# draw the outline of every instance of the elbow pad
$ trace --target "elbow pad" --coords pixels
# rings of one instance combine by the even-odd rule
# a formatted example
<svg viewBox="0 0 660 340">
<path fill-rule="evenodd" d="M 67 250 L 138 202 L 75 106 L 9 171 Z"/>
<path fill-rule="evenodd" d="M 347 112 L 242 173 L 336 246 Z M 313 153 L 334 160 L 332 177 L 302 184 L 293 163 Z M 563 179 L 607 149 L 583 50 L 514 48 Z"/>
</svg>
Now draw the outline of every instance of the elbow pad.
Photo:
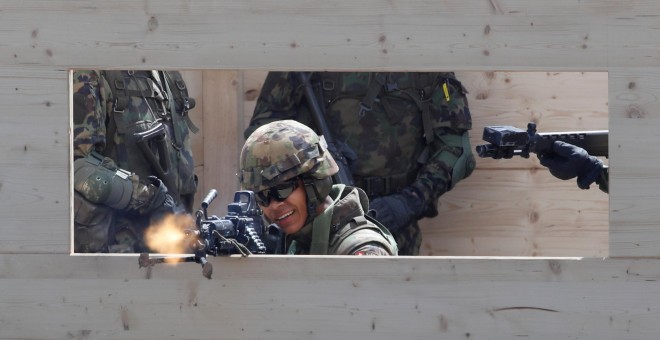
<svg viewBox="0 0 660 340">
<path fill-rule="evenodd" d="M 125 170 L 118 168 L 112 160 L 102 156 L 93 152 L 86 157 L 78 159 L 74 161 L 74 190 L 80 194 L 89 201 L 96 204 L 102 204 L 115 209 L 123 209 L 127 207 L 132 195 L 133 189 L 133 184 L 130 178 L 132 174 Z"/>
<path fill-rule="evenodd" d="M 470 144 L 469 135 L 466 130 L 461 136 L 462 154 L 458 158 L 453 168 L 452 172 L 451 189 L 461 180 L 469 177 L 474 170 L 476 166 L 476 161 L 472 153 Z"/>
</svg>

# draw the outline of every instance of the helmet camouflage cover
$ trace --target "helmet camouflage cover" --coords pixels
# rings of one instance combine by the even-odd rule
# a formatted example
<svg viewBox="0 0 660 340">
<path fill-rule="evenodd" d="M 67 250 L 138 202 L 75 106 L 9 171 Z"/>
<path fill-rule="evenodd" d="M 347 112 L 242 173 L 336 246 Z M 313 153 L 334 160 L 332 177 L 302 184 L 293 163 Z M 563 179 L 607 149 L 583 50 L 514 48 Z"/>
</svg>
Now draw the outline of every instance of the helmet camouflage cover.
<svg viewBox="0 0 660 340">
<path fill-rule="evenodd" d="M 338 167 L 328 150 L 327 145 L 324 138 L 319 136 L 311 129 L 305 125 L 293 120 L 280 120 L 261 126 L 248 137 L 241 152 L 239 179 L 243 190 L 249 190 L 257 192 L 267 189 L 302 174 L 306 174 L 316 179 L 323 179 L 338 173 Z"/>
</svg>

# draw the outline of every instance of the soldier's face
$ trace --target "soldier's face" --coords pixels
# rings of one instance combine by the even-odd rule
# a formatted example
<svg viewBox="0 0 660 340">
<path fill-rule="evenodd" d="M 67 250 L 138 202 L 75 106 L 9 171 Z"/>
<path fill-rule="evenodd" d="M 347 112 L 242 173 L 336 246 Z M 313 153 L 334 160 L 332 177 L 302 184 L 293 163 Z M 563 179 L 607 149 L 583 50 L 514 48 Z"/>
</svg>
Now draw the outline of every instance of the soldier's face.
<svg viewBox="0 0 660 340">
<path fill-rule="evenodd" d="M 267 220 L 271 223 L 276 223 L 285 234 L 293 234 L 297 232 L 303 227 L 308 215 L 306 205 L 306 195 L 302 181 L 299 178 L 297 186 L 286 199 L 281 201 L 276 199 L 270 199 L 269 205 L 260 205 Z"/>
</svg>

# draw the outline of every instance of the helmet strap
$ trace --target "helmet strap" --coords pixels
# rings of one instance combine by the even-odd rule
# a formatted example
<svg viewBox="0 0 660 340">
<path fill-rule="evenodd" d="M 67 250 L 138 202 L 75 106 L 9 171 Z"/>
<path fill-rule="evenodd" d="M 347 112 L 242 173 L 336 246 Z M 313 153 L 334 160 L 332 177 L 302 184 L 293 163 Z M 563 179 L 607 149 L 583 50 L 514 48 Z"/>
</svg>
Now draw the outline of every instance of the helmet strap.
<svg viewBox="0 0 660 340">
<path fill-rule="evenodd" d="M 307 200 L 307 220 L 305 221 L 305 225 L 311 222 L 317 214 L 317 209 L 321 201 L 318 197 L 314 179 L 307 177 L 302 178 Z"/>
</svg>

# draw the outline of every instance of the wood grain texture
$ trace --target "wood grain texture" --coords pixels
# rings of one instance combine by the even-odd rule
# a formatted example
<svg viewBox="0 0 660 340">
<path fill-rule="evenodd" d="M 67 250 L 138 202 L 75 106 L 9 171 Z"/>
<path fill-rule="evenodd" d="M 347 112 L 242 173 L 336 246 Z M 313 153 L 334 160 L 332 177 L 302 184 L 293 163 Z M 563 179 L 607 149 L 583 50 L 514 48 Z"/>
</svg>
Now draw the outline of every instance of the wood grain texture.
<svg viewBox="0 0 660 340">
<path fill-rule="evenodd" d="M 197 264 L 153 267 L 150 271 L 136 268 L 136 257 L 88 257 L 3 255 L 0 270 L 13 278 L 1 277 L 0 315 L 3 325 L 0 334 L 3 338 L 105 338 L 122 339 L 189 338 L 199 339 L 364 338 L 368 339 L 481 338 L 505 339 L 523 337 L 539 339 L 575 338 L 584 339 L 642 339 L 652 337 L 656 329 L 659 291 L 656 281 L 660 279 L 656 260 L 556 259 L 437 258 L 279 257 L 211 259 L 218 272 L 212 280 L 204 279 Z M 42 269 L 40 276 L 24 269 L 37 263 Z M 98 268 L 83 271 L 78 268 Z"/>
<path fill-rule="evenodd" d="M 650 0 L 623 6 L 610 0 L 604 3 L 565 1 L 559 6 L 550 6 L 540 1 L 468 1 L 464 4 L 457 1 L 432 2 L 369 0 L 357 5 L 345 0 L 318 2 L 281 1 L 276 4 L 265 1 L 159 1 L 158 5 L 145 1 L 118 1 L 88 4 L 64 1 L 13 1 L 5 2 L 0 19 L 9 29 L 2 33 L 7 65 L 79 66 L 95 68 L 104 64 L 128 68 L 141 68 L 151 64 L 176 68 L 277 69 L 392 69 L 415 70 L 442 69 L 465 70 L 605 70 L 609 67 L 629 67 L 654 66 L 658 64 L 656 37 L 658 9 Z"/>
<path fill-rule="evenodd" d="M 157 338 L 232 339 L 439 338 L 462 339 L 651 339 L 659 335 L 659 234 L 658 132 L 659 46 L 657 36 L 660 5 L 657 1 L 573 0 L 481 0 L 405 1 L 293 0 L 117 1 L 5 0 L 0 11 L 0 102 L 4 105 L 0 123 L 0 225 L 0 338 L 41 339 L 150 339 Z M 501 257 L 487 259 L 470 257 L 358 258 L 289 257 L 212 259 L 217 274 L 212 281 L 201 278 L 198 265 L 139 269 L 134 257 L 70 256 L 70 113 L 67 71 L 75 67 L 98 68 L 269 70 L 403 70 L 608 72 L 612 175 L 611 206 L 610 258 L 581 260 Z M 565 252 L 576 251 L 585 234 L 540 222 L 556 209 L 566 221 L 597 220 L 596 209 L 570 213 L 561 193 L 522 163 L 510 170 L 522 172 L 553 195 L 541 205 L 518 204 L 526 212 L 510 225 L 529 241 L 504 244 L 527 254 L 548 254 L 533 247 L 565 240 Z M 497 209 L 502 199 L 476 191 L 474 196 L 481 199 L 479 206 L 501 218 L 514 216 L 514 209 Z M 504 253 L 499 232 L 484 228 L 471 231 L 495 241 L 484 249 L 487 240 L 476 238 L 474 243 L 489 253 Z M 468 209 L 468 190 L 455 190 L 457 197 L 444 205 L 460 212 Z M 565 114 L 551 109 L 552 98 L 542 94 L 541 121 L 547 128 L 549 115 Z M 587 251 L 604 256 L 602 231 L 589 223 L 588 229 L 598 236 Z M 577 115 L 593 117 L 605 105 L 599 98 L 595 110 L 586 109 Z M 508 87 L 518 108 L 521 87 Z M 539 211 L 538 224 L 531 223 L 529 211 Z M 499 79 L 479 90 L 504 86 Z M 520 124 L 524 124 L 532 112 L 523 109 Z M 235 115 L 219 115 L 225 120 L 237 119 Z M 516 194 L 523 188 L 512 180 Z M 442 226 L 447 233 L 458 226 Z"/>
</svg>

